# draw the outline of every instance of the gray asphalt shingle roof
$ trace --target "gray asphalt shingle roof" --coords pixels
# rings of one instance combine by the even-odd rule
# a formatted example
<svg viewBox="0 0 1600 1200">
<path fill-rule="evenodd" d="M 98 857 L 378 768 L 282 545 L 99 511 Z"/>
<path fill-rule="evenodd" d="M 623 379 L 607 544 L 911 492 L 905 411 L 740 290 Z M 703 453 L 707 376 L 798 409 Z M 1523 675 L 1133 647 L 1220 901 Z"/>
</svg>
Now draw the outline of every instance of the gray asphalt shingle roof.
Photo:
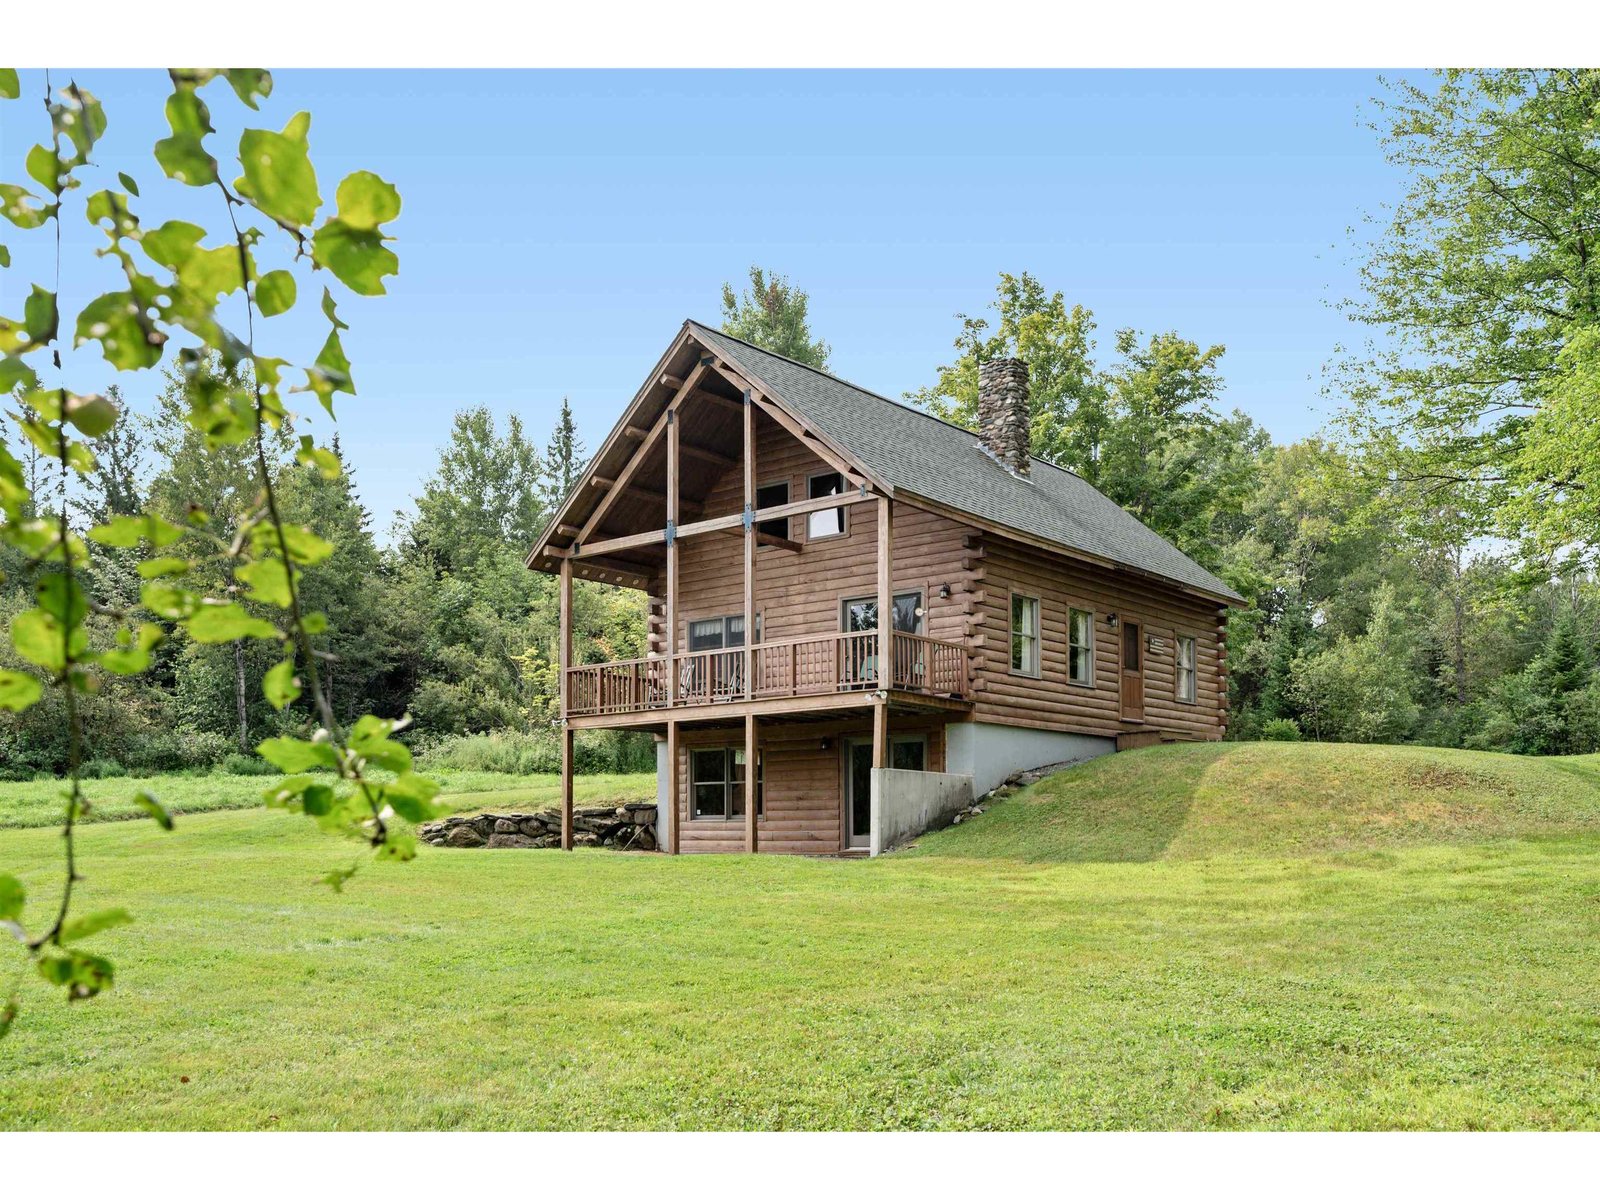
<svg viewBox="0 0 1600 1200">
<path fill-rule="evenodd" d="M 692 321 L 696 335 L 786 405 L 818 433 L 855 457 L 866 470 L 895 489 L 1068 548 L 1238 601 L 1236 592 L 1075 474 L 1035 457 L 1030 479 L 1018 479 L 993 459 L 972 432 Z"/>
</svg>

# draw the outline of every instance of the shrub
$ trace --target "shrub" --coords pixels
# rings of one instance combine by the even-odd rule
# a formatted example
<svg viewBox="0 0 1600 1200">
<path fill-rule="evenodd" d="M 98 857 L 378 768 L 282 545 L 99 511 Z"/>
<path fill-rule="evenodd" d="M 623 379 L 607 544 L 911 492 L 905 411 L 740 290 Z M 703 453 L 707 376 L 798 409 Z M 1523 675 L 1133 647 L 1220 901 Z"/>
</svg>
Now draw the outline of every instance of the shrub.
<svg viewBox="0 0 1600 1200">
<path fill-rule="evenodd" d="M 116 761 L 104 759 L 94 759 L 83 764 L 80 772 L 82 777 L 94 779 L 126 777 L 129 773 L 127 767 Z"/>
<path fill-rule="evenodd" d="M 125 765 L 134 771 L 143 774 L 172 773 L 187 770 L 208 770 L 217 766 L 237 750 L 234 744 L 227 736 L 212 732 L 178 731 L 164 731 L 137 738 L 130 746 L 125 758 Z"/>
<path fill-rule="evenodd" d="M 560 742 L 555 731 L 529 733 L 511 730 L 480 734 L 451 736 L 420 750 L 418 756 L 424 768 L 484 771 L 519 775 L 552 774 L 560 770 Z M 574 770 L 582 774 L 622 774 L 654 771 L 656 753 L 649 735 L 615 730 L 585 730 L 575 735 Z"/>
<path fill-rule="evenodd" d="M 1285 718 L 1275 718 L 1262 723 L 1260 734 L 1261 740 L 1288 742 L 1297 742 L 1302 740 L 1302 732 L 1296 720 Z"/>
<path fill-rule="evenodd" d="M 222 762 L 219 769 L 226 774 L 234 776 L 261 776 L 276 775 L 281 773 L 278 768 L 260 757 L 242 754 L 235 752 L 228 755 Z"/>
</svg>

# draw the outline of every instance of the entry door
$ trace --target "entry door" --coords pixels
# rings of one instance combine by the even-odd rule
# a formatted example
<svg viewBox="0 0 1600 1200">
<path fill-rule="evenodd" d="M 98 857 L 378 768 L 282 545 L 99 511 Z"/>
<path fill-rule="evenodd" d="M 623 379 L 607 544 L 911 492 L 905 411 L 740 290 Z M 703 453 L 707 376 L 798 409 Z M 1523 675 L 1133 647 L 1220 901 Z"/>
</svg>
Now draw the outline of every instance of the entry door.
<svg viewBox="0 0 1600 1200">
<path fill-rule="evenodd" d="M 1121 713 L 1123 720 L 1139 721 L 1143 719 L 1144 704 L 1143 651 L 1142 627 L 1138 623 L 1124 621 L 1122 627 Z"/>
<path fill-rule="evenodd" d="M 869 846 L 871 821 L 870 800 L 871 771 L 873 766 L 873 743 L 869 741 L 853 741 L 846 742 L 845 783 L 845 846 L 849 848 Z"/>
</svg>

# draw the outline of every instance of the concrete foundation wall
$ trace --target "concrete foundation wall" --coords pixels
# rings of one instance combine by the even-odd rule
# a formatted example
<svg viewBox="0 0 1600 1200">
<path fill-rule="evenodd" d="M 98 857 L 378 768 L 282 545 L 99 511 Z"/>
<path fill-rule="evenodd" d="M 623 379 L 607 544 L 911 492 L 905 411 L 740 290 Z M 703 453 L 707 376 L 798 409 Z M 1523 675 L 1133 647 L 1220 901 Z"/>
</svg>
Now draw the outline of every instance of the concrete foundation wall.
<svg viewBox="0 0 1600 1200">
<path fill-rule="evenodd" d="M 874 769 L 871 773 L 871 825 L 870 854 L 875 856 L 928 830 L 948 824 L 957 812 L 971 805 L 974 796 L 972 776 L 963 774 L 887 769 Z"/>
<path fill-rule="evenodd" d="M 953 723 L 947 726 L 946 766 L 948 771 L 972 776 L 974 795 L 984 795 L 1016 772 L 1058 763 L 1085 761 L 1116 749 L 1114 738 L 975 722 Z"/>
<path fill-rule="evenodd" d="M 664 739 L 656 741 L 657 806 L 657 816 L 655 827 L 658 846 L 665 851 L 671 851 L 670 840 L 670 828 L 668 800 L 669 764 L 666 741 Z"/>
</svg>

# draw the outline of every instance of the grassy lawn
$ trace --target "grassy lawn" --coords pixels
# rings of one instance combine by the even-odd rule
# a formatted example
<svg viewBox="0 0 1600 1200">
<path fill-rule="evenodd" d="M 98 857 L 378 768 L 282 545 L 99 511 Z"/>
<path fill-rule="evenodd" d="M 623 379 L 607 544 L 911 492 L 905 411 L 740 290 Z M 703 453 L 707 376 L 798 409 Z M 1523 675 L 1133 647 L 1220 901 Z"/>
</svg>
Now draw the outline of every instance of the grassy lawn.
<svg viewBox="0 0 1600 1200">
<path fill-rule="evenodd" d="M 116 989 L 89 1004 L 67 1005 L 36 981 L 25 983 L 20 1023 L 0 1048 L 0 1128 L 1115 1128 L 1600 1127 L 1600 1026 L 1592 991 L 1600 969 L 1600 763 L 1383 748 L 1244 745 L 1153 748 L 1100 761 L 1015 796 L 974 821 L 879 861 L 430 850 L 411 864 L 368 868 L 339 896 L 311 882 L 351 854 L 289 815 L 254 810 L 192 816 L 166 837 L 145 822 L 107 823 L 84 830 L 85 904 L 126 903 L 139 922 L 95 939 L 119 966 Z M 0 832 L 0 859 L 42 898 L 52 894 L 56 836 L 43 829 Z"/>
<path fill-rule="evenodd" d="M 263 794 L 280 776 L 236 776 L 222 774 L 86 780 L 82 787 L 91 804 L 89 821 L 117 821 L 144 817 L 130 798 L 141 789 L 154 794 L 173 813 L 184 814 L 261 807 Z M 501 805 L 534 808 L 557 804 L 559 779 L 555 775 L 525 776 L 487 772 L 442 770 L 427 772 L 446 787 L 442 799 L 455 810 Z M 60 824 L 64 785 L 58 780 L 17 783 L 0 782 L 0 829 L 40 827 Z M 574 782 L 576 803 L 654 798 L 656 785 L 654 775 L 582 775 Z"/>
</svg>

